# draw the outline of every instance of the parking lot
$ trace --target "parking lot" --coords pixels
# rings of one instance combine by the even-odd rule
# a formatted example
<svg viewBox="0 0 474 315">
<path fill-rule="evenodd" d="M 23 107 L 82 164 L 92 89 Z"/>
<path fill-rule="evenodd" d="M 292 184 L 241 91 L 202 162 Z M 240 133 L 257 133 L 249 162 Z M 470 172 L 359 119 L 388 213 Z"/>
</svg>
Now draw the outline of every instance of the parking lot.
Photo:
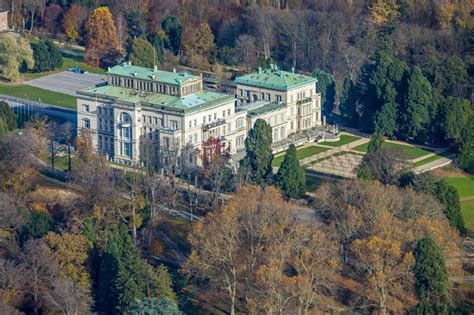
<svg viewBox="0 0 474 315">
<path fill-rule="evenodd" d="M 55 92 L 63 93 L 68 95 L 77 96 L 76 91 L 90 87 L 102 83 L 106 81 L 106 76 L 97 74 L 89 73 L 74 73 L 69 71 L 66 71 L 50 75 L 36 79 L 24 82 L 24 84 Z"/>
</svg>

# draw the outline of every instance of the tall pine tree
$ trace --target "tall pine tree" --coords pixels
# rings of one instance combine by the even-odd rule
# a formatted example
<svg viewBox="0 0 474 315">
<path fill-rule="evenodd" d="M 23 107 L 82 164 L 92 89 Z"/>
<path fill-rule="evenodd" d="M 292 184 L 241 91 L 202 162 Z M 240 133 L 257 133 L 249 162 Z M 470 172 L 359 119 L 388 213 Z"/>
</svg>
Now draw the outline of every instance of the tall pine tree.
<svg viewBox="0 0 474 315">
<path fill-rule="evenodd" d="M 287 150 L 285 154 L 284 159 L 278 171 L 277 176 L 277 184 L 282 190 L 285 196 L 289 198 L 300 198 L 304 196 L 305 192 L 305 172 L 302 166 L 301 167 L 297 158 L 297 153 L 295 145 L 291 144 Z"/>
<path fill-rule="evenodd" d="M 416 314 L 448 314 L 448 305 L 449 301 L 448 294 L 448 275 L 443 254 L 441 248 L 430 238 L 424 238 L 419 241 L 414 251 L 414 255 L 416 262 L 414 271 L 415 275 L 415 287 L 419 297 L 420 301 L 414 312 Z"/>
<path fill-rule="evenodd" d="M 432 88 L 430 83 L 426 77 L 424 77 L 419 67 L 415 67 L 410 73 L 406 80 L 405 87 L 406 88 L 403 102 L 403 106 L 400 110 L 400 119 L 399 124 L 401 137 L 410 138 L 414 138 L 422 140 L 426 135 L 425 131 L 430 121 L 430 113 L 432 112 L 433 100 Z"/>
<path fill-rule="evenodd" d="M 246 153 L 247 154 L 245 163 L 247 163 L 250 169 L 252 180 L 259 185 L 265 185 L 270 182 L 272 174 L 272 167 L 271 163 L 273 159 L 273 155 L 271 146 L 272 144 L 272 129 L 266 121 L 262 119 L 257 119 L 254 125 L 250 130 L 248 136 L 245 141 Z"/>
</svg>

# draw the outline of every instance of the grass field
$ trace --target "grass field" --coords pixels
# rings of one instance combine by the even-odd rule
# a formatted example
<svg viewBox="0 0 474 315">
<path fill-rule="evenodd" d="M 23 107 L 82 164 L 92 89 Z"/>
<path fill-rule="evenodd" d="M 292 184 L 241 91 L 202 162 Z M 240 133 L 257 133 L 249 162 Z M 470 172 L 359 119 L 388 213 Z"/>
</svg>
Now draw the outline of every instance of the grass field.
<svg viewBox="0 0 474 315">
<path fill-rule="evenodd" d="M 446 181 L 455 187 L 458 191 L 460 198 L 465 197 L 474 196 L 474 176 L 450 176 L 448 177 L 443 177 Z"/>
<path fill-rule="evenodd" d="M 474 200 L 464 200 L 466 201 L 461 201 L 461 211 L 464 219 L 465 225 L 469 232 L 469 234 L 474 235 Z"/>
<path fill-rule="evenodd" d="M 41 100 L 41 102 L 49 104 L 63 107 L 72 109 L 76 110 L 76 98 L 72 96 L 60 93 L 50 91 L 26 85 L 18 84 L 20 85 L 8 85 L 0 84 L 0 94 L 2 94 L 30 100 L 37 101 Z"/>
<path fill-rule="evenodd" d="M 297 156 L 298 160 L 302 160 L 303 159 L 322 152 L 329 150 L 330 149 L 322 147 L 316 146 L 310 146 L 301 149 L 297 149 Z M 272 162 L 272 166 L 275 167 L 279 166 L 283 161 L 284 157 L 284 153 L 274 158 Z"/>
<path fill-rule="evenodd" d="M 360 137 L 351 135 L 341 135 L 340 138 L 340 140 L 336 142 L 321 142 L 320 144 L 328 146 L 336 147 L 348 144 L 358 140 L 361 139 Z"/>
<path fill-rule="evenodd" d="M 408 159 L 416 159 L 433 152 L 432 150 L 412 146 L 404 145 L 396 143 L 388 142 L 384 142 L 383 146 L 381 147 L 399 149 L 402 151 L 406 154 Z M 367 152 L 368 147 L 368 143 L 366 143 L 353 148 L 353 149 L 360 152 Z"/>
<path fill-rule="evenodd" d="M 32 72 L 21 73 L 24 80 L 31 80 L 68 70 L 69 69 L 75 67 L 79 67 L 84 70 L 90 72 L 90 73 L 105 74 L 105 70 L 101 68 L 98 68 L 87 65 L 82 59 L 78 57 L 69 56 L 63 58 L 64 62 L 62 67 L 52 71 L 38 73 Z"/>
</svg>

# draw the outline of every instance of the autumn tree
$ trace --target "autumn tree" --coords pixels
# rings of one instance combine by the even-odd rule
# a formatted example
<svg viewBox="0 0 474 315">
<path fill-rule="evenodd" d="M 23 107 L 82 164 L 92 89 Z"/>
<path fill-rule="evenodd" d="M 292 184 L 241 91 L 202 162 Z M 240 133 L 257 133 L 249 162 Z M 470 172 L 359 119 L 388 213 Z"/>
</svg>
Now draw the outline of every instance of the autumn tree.
<svg viewBox="0 0 474 315">
<path fill-rule="evenodd" d="M 195 38 L 193 38 L 193 41 L 190 46 L 193 51 L 200 55 L 207 56 L 209 52 L 214 46 L 214 36 L 208 24 L 206 23 L 201 23 L 198 29 L 197 28 L 197 33 Z"/>
<path fill-rule="evenodd" d="M 20 78 L 20 68 L 24 67 L 31 70 L 34 66 L 33 52 L 29 43 L 26 39 L 21 37 L 17 39 L 6 33 L 4 34 L 0 34 L 0 61 L 1 75 L 8 80 L 15 81 Z"/>
<path fill-rule="evenodd" d="M 35 156 L 44 150 L 46 143 L 44 121 L 36 123 L 31 123 L 25 128 L 21 134 L 16 134 L 10 133 L 0 141 L 0 149 L 2 153 L 0 156 L 0 187 L 3 191 L 7 191 L 15 195 L 22 195 L 31 188 L 32 182 L 38 174 L 39 168 Z"/>
<path fill-rule="evenodd" d="M 211 213 L 197 223 L 190 236 L 192 252 L 185 268 L 197 277 L 210 280 L 212 286 L 225 290 L 230 306 L 230 313 L 234 315 L 237 299 L 247 296 L 249 307 L 259 311 L 279 311 L 286 312 L 297 309 L 304 310 L 322 310 L 330 304 L 331 297 L 326 294 L 323 289 L 331 287 L 331 277 L 337 266 L 336 248 L 323 229 L 311 229 L 297 219 L 297 208 L 285 202 L 275 188 L 269 187 L 264 190 L 254 186 L 244 186 L 238 192 L 219 212 Z M 288 268 L 294 270 L 296 274 L 288 273 Z M 324 248 L 319 247 L 321 243 L 327 243 Z M 285 301 L 279 300 L 281 296 Z"/>
<path fill-rule="evenodd" d="M 85 61 L 94 66 L 116 64 L 118 59 L 122 54 L 122 48 L 118 38 L 116 28 L 113 20 L 112 15 L 107 7 L 101 7 L 94 10 L 91 14 L 86 24 L 87 42 L 85 56 Z"/>
<path fill-rule="evenodd" d="M 229 164 L 230 155 L 228 150 L 222 148 L 220 140 L 214 137 L 211 137 L 205 141 L 203 145 L 202 152 L 198 152 L 198 156 L 202 161 L 202 172 L 200 174 L 204 181 L 206 186 L 213 192 L 214 204 L 215 204 L 222 190 L 227 191 L 232 190 L 232 186 L 233 172 Z"/>
<path fill-rule="evenodd" d="M 69 42 L 76 42 L 81 36 L 80 31 L 81 33 L 81 28 L 85 21 L 87 16 L 87 10 L 83 7 L 77 4 L 73 4 L 64 14 L 62 24 L 63 29 L 66 36 Z"/>
<path fill-rule="evenodd" d="M 53 257 L 58 264 L 59 272 L 62 276 L 69 279 L 87 292 L 91 289 L 91 282 L 87 267 L 87 262 L 89 258 L 88 253 L 91 248 L 91 243 L 82 235 L 78 235 L 67 233 L 60 235 L 50 231 L 43 239 L 46 245 L 50 250 Z"/>
<path fill-rule="evenodd" d="M 377 236 L 373 236 L 367 239 L 359 239 L 354 241 L 350 246 L 351 251 L 356 257 L 358 267 L 362 273 L 362 280 L 365 284 L 367 289 L 364 296 L 370 305 L 372 300 L 375 302 L 377 311 L 381 314 L 388 314 L 390 309 L 393 311 L 403 309 L 410 308 L 410 306 L 405 304 L 406 298 L 408 294 L 412 289 L 414 280 L 411 274 L 411 270 L 415 264 L 414 258 L 411 252 L 404 250 L 402 242 L 398 240 Z M 405 302 L 398 302 L 397 298 L 403 298 Z"/>
<path fill-rule="evenodd" d="M 273 141 L 272 136 L 272 129 L 265 120 L 257 119 L 254 125 L 250 130 L 246 139 L 245 140 L 246 154 L 245 160 L 248 164 L 250 168 L 253 181 L 260 185 L 265 185 L 270 181 L 272 174 L 272 165 L 273 155 L 271 146 Z"/>
</svg>

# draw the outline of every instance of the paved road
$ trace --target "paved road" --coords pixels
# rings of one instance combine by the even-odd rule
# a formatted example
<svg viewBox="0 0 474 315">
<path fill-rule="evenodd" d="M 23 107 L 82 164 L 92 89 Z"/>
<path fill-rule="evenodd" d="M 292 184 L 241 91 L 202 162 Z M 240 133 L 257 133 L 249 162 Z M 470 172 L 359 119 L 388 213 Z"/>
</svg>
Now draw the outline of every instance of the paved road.
<svg viewBox="0 0 474 315">
<path fill-rule="evenodd" d="M 33 117 L 36 113 L 58 119 L 63 121 L 67 121 L 71 123 L 76 127 L 77 121 L 77 115 L 76 111 L 38 102 L 30 101 L 14 97 L 3 95 L 0 94 L 0 100 L 5 101 L 8 103 L 15 113 L 26 115 Z"/>
</svg>

